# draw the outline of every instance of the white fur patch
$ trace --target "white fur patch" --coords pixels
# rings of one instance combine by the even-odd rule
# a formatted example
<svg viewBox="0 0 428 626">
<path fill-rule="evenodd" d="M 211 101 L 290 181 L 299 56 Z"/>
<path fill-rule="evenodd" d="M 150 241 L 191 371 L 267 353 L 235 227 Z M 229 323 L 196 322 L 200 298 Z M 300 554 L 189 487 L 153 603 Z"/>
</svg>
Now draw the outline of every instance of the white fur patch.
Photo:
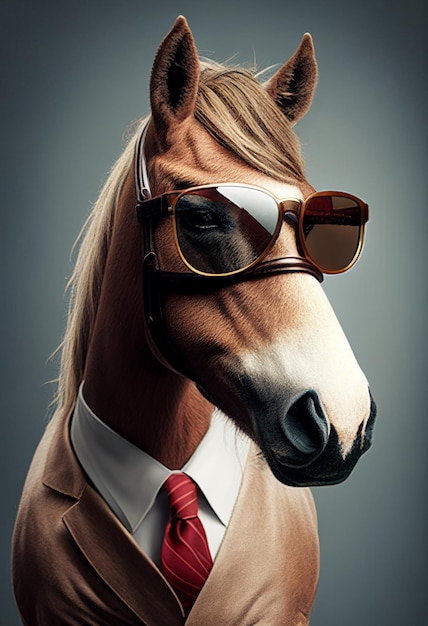
<svg viewBox="0 0 428 626">
<path fill-rule="evenodd" d="M 370 399 L 367 381 L 356 360 L 347 340 L 323 291 L 311 278 L 303 277 L 284 281 L 284 327 L 279 330 L 276 336 L 270 338 L 262 345 L 255 346 L 254 350 L 241 353 L 239 357 L 243 368 L 249 375 L 253 372 L 256 379 L 265 379 L 271 385 L 277 386 L 283 400 L 284 411 L 288 410 L 295 400 L 308 390 L 316 390 L 330 424 L 335 427 L 344 459 L 350 451 L 361 426 L 365 429 L 370 412 Z M 297 283 L 302 283 L 301 287 L 296 287 Z M 309 284 L 313 287 L 308 291 Z"/>
</svg>

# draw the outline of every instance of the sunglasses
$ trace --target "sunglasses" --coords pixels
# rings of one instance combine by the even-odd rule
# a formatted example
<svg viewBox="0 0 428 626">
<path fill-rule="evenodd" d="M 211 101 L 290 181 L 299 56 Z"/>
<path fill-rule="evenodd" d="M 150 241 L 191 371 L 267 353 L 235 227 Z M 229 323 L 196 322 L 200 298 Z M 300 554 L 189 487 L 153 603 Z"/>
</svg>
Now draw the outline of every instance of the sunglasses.
<svg viewBox="0 0 428 626">
<path fill-rule="evenodd" d="M 368 220 L 368 205 L 358 198 L 348 193 L 329 191 L 316 192 L 303 201 L 298 199 L 278 199 L 268 191 L 254 186 L 233 183 L 202 186 L 168 193 L 139 203 L 139 218 L 141 222 L 146 219 L 171 215 L 173 219 L 176 245 L 181 259 L 192 272 L 207 277 L 230 276 L 250 269 L 263 260 L 271 249 L 279 235 L 284 218 L 295 225 L 299 251 L 306 259 L 323 273 L 334 274 L 344 272 L 356 262 L 362 250 L 365 224 Z"/>
</svg>

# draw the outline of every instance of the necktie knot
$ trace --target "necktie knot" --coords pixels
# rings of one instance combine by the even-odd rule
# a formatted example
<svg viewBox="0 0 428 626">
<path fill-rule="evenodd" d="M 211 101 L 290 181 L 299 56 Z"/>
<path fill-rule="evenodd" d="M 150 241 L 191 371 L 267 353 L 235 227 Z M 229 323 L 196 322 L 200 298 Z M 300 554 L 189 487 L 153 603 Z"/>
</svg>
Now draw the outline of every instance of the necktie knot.
<svg viewBox="0 0 428 626">
<path fill-rule="evenodd" d="M 173 474 L 164 482 L 164 488 L 168 495 L 171 517 L 177 519 L 189 519 L 197 517 L 198 513 L 197 488 L 195 483 L 185 474 Z"/>
</svg>

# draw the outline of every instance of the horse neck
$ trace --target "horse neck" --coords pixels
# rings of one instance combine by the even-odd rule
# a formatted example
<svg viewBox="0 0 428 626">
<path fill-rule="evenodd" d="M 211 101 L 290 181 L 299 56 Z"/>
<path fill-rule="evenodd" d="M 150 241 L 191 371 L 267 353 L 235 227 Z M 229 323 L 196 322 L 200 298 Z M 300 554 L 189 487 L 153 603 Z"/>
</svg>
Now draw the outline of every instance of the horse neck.
<svg viewBox="0 0 428 626">
<path fill-rule="evenodd" d="M 133 191 L 133 178 L 129 176 L 124 186 L 118 206 L 108 254 L 94 328 L 89 344 L 84 376 L 85 382 L 84 391 L 85 399 L 97 416 L 115 431 L 171 469 L 181 468 L 190 457 L 207 431 L 213 407 L 198 392 L 192 382 L 162 366 L 151 353 L 145 337 L 141 278 L 142 268 L 141 232 L 135 216 L 135 197 Z"/>
</svg>

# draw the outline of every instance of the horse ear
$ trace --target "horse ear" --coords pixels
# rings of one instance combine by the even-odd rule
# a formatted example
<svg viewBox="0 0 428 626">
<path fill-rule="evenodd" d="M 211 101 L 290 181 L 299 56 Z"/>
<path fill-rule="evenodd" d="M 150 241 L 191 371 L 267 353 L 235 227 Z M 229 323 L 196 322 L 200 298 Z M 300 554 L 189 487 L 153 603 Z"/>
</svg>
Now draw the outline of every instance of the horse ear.
<svg viewBox="0 0 428 626">
<path fill-rule="evenodd" d="M 317 82 L 318 72 L 314 48 L 311 35 L 307 32 L 303 37 L 299 46 L 295 53 L 276 73 L 266 84 L 266 89 L 273 99 L 289 120 L 294 124 L 307 113 L 311 105 Z"/>
<path fill-rule="evenodd" d="M 152 71 L 150 85 L 150 97 L 153 119 L 156 126 L 158 135 L 165 136 L 171 124 L 179 123 L 193 114 L 198 86 L 199 76 L 199 64 L 197 51 L 191 31 L 184 17 L 179 16 L 171 30 L 161 43 L 155 58 Z"/>
</svg>

